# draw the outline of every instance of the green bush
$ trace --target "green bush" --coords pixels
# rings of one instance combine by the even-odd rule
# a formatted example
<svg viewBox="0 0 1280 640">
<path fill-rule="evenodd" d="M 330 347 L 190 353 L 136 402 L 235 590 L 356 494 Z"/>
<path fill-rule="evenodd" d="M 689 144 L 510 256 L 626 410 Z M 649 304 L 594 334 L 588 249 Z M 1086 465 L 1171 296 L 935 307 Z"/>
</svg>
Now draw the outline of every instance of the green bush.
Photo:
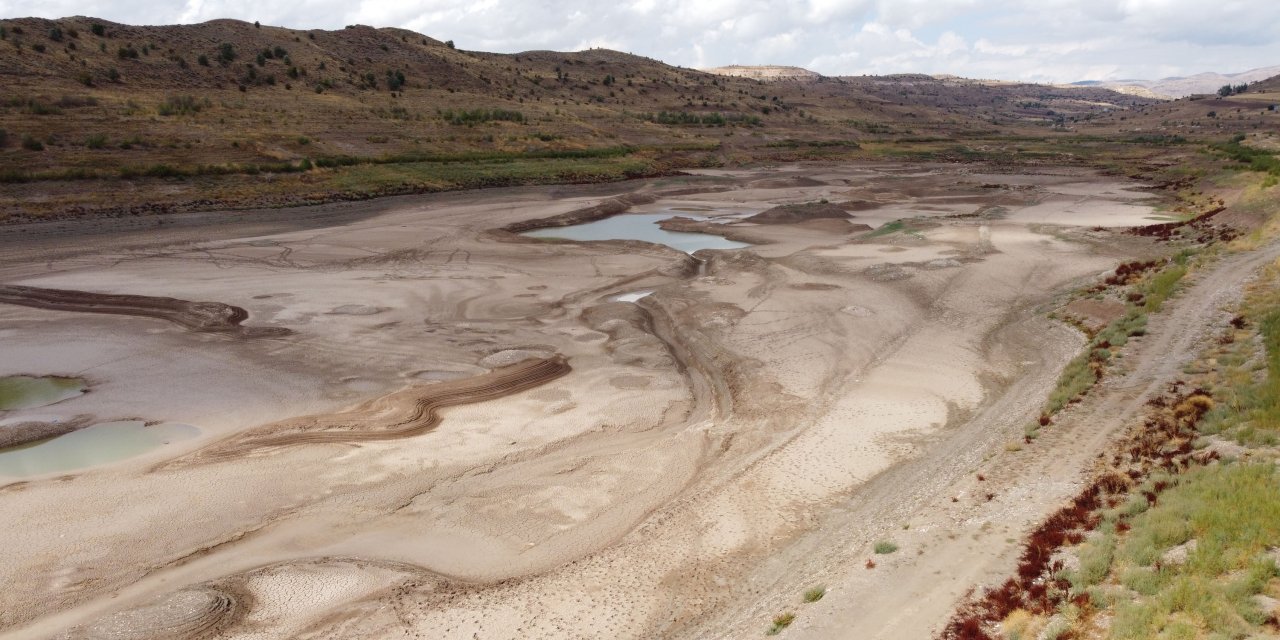
<svg viewBox="0 0 1280 640">
<path fill-rule="evenodd" d="M 639 115 L 641 119 L 659 124 L 670 125 L 689 125 L 718 126 L 735 125 L 760 126 L 763 122 L 758 116 L 742 114 L 725 114 L 717 112 L 707 113 L 695 113 L 675 111 L 661 111 L 655 114 L 649 113 Z"/>
<path fill-rule="evenodd" d="M 23 136 L 21 144 L 24 149 L 32 151 L 43 151 L 45 147 L 42 142 L 28 134 Z"/>
<path fill-rule="evenodd" d="M 398 71 L 387 70 L 386 72 L 388 89 L 392 91 L 397 91 L 404 85 L 406 80 L 403 71 L 397 70 Z"/>
<path fill-rule="evenodd" d="M 469 125 L 492 121 L 507 121 L 521 123 L 525 121 L 524 115 L 519 111 L 499 109 L 475 109 L 471 110 L 446 110 L 440 113 L 444 119 L 451 124 L 458 125 Z"/>
<path fill-rule="evenodd" d="M 225 66 L 235 59 L 236 55 L 233 44 L 225 42 L 219 45 L 218 56 L 219 62 Z"/>
<path fill-rule="evenodd" d="M 101 149 L 105 147 L 107 143 L 107 138 L 105 134 L 91 134 L 86 141 L 86 147 L 90 149 Z"/>
<path fill-rule="evenodd" d="M 211 104 L 208 99 L 201 101 L 190 95 L 184 95 L 182 96 L 169 96 L 165 100 L 158 108 L 158 112 L 161 116 L 184 115 L 188 115 L 197 113 Z"/>
<path fill-rule="evenodd" d="M 788 612 L 774 617 L 772 621 L 772 625 L 765 633 L 771 636 L 780 634 L 782 631 L 793 623 L 795 619 L 795 614 Z"/>
<path fill-rule="evenodd" d="M 96 36 L 101 37 L 105 35 L 105 26 L 99 23 L 93 23 L 91 26 L 91 32 Z"/>
<path fill-rule="evenodd" d="M 209 60 L 206 54 L 200 54 L 197 59 L 198 65 L 209 67 Z"/>
<path fill-rule="evenodd" d="M 889 554 L 896 552 L 900 547 L 891 541 L 883 540 L 875 543 L 874 548 L 874 553 L 882 555 Z"/>
</svg>

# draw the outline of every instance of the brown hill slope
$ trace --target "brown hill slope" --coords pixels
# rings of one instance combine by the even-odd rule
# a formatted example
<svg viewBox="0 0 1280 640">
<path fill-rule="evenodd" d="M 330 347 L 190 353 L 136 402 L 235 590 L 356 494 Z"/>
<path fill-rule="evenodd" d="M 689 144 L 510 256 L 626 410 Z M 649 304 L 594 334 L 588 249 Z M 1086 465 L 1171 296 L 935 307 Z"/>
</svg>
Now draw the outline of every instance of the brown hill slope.
<svg viewBox="0 0 1280 640">
<path fill-rule="evenodd" d="M 145 201 L 165 210 L 284 204 L 439 189 L 538 181 L 597 180 L 659 172 L 668 166 L 821 156 L 857 147 L 850 142 L 916 136 L 954 138 L 1013 132 L 1041 135 L 1063 118 L 1088 118 L 1127 105 L 1151 103 L 1099 89 L 1076 90 L 903 76 L 770 82 L 712 75 L 614 51 L 491 53 L 462 51 L 430 37 L 400 29 L 353 26 L 339 30 L 295 30 L 222 19 L 195 25 L 140 27 L 86 18 L 0 20 L 0 79 L 7 91 L 0 100 L 0 180 L 15 186 L 0 197 L 0 214 L 120 210 L 121 202 Z"/>
</svg>

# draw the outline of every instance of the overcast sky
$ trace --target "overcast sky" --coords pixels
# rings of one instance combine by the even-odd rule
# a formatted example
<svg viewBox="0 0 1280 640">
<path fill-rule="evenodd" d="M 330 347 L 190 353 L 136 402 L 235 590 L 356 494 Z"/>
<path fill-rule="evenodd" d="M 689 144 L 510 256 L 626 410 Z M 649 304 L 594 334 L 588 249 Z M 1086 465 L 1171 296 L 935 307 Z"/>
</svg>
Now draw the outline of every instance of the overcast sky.
<svg viewBox="0 0 1280 640">
<path fill-rule="evenodd" d="M 300 0 L 289 2 L 259 0 L 0 0 L 0 17 L 89 15 L 132 24 L 190 23 L 227 17 L 297 28 L 338 28 L 355 23 L 408 28 L 474 51 L 515 52 L 534 49 L 569 50 L 605 47 L 656 58 L 671 64 L 700 68 L 733 64 L 781 64 L 802 66 L 831 76 L 914 72 L 1049 82 L 1161 77 L 1210 71 L 1233 72 L 1280 64 L 1280 0 L 861 0 L 621 0 L 600 2 L 592 0 Z"/>
</svg>

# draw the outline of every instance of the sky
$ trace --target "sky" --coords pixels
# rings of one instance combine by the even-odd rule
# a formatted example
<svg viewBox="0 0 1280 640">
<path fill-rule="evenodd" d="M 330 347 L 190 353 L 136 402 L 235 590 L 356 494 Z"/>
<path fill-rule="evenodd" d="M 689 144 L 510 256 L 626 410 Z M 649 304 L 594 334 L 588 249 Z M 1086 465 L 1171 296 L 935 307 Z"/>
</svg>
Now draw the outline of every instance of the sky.
<svg viewBox="0 0 1280 640">
<path fill-rule="evenodd" d="M 336 29 L 351 24 L 406 28 L 443 40 L 452 40 L 462 49 L 510 53 L 536 49 L 569 50 L 603 47 L 651 57 L 675 65 L 699 68 L 728 65 L 782 64 L 804 67 L 826 75 L 921 73 L 1042 82 L 1163 78 L 1212 71 L 1227 73 L 1280 64 L 1280 0 L 864 0 L 460 0 L 97 0 L 0 0 L 0 17 L 88 15 L 131 24 L 195 23 L 223 17 L 287 27 Z"/>
</svg>

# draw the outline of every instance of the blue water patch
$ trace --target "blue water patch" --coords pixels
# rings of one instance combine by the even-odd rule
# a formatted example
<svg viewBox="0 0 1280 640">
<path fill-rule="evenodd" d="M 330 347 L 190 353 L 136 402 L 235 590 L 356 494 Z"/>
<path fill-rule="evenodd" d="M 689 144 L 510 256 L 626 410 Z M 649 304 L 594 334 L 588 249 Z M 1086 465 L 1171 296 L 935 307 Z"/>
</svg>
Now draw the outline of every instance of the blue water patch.
<svg viewBox="0 0 1280 640">
<path fill-rule="evenodd" d="M 658 227 L 658 222 L 675 217 L 670 213 L 651 214 L 624 214 L 586 223 L 563 227 L 536 229 L 522 234 L 530 237 L 553 238 L 581 241 L 620 240 L 639 240 L 664 245 L 690 254 L 701 249 L 737 249 L 751 246 L 750 244 L 729 240 L 720 236 L 709 234 L 667 231 Z M 683 214 L 687 218 L 706 221 L 706 217 Z"/>
</svg>

